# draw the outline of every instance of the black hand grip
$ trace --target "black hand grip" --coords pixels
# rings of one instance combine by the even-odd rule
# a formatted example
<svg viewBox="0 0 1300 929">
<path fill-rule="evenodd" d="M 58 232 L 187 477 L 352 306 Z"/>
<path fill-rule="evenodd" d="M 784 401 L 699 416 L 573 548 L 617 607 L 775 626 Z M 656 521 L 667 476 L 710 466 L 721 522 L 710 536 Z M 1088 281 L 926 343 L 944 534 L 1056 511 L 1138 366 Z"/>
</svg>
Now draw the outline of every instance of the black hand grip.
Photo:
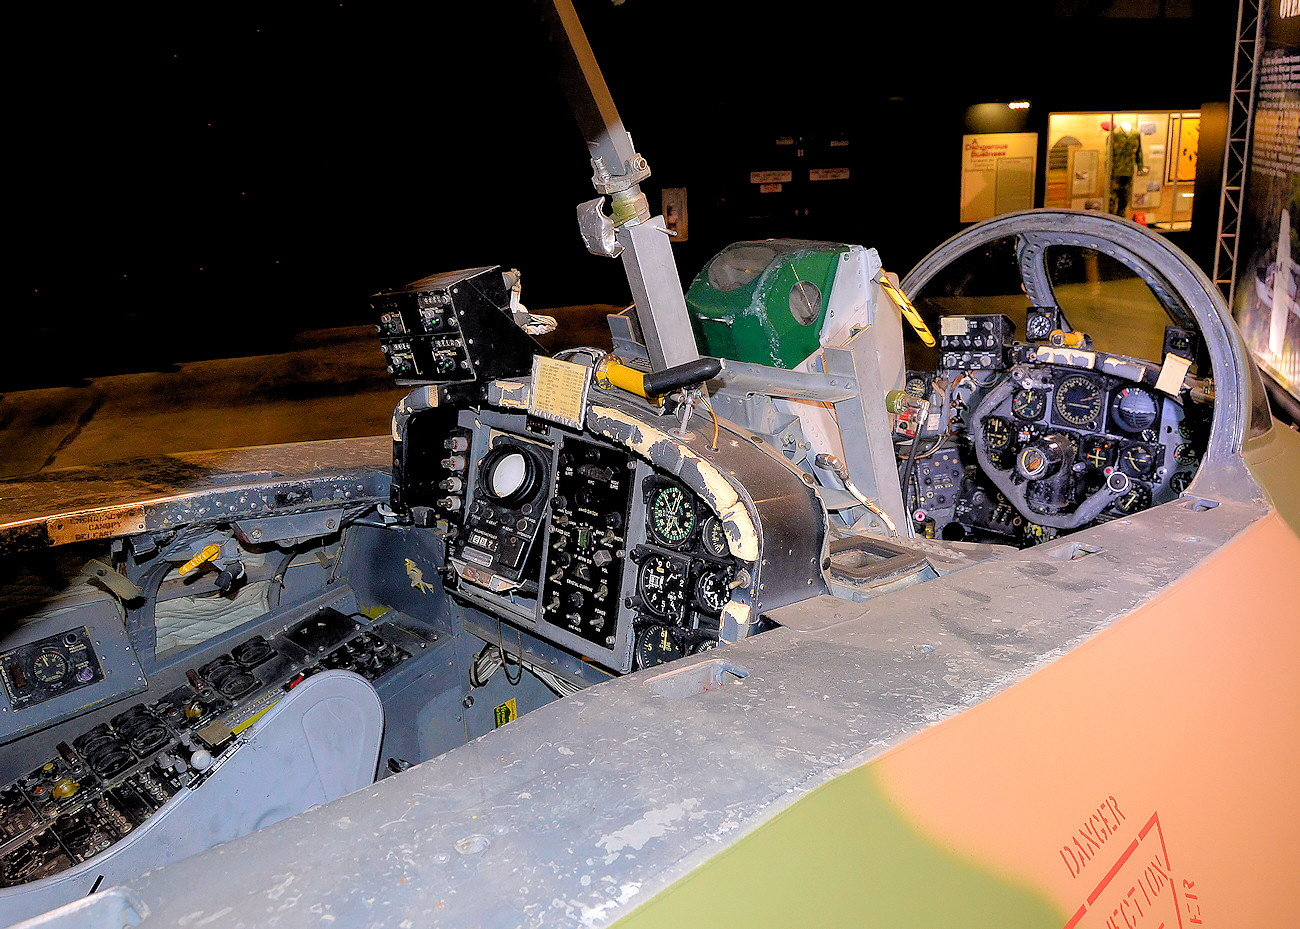
<svg viewBox="0 0 1300 929">
<path fill-rule="evenodd" d="M 658 396 L 691 385 L 703 383 L 716 377 L 722 370 L 722 361 L 712 357 L 702 357 L 695 360 L 683 363 L 667 369 L 645 375 L 644 382 L 645 392 L 650 396 Z"/>
</svg>

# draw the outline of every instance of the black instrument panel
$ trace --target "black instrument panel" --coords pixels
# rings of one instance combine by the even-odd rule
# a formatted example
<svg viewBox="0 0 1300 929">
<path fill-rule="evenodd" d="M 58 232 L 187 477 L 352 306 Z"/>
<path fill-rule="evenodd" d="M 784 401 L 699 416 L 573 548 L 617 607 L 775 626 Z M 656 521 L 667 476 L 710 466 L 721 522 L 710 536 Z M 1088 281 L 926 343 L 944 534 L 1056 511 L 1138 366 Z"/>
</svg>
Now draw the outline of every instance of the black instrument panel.
<svg viewBox="0 0 1300 929">
<path fill-rule="evenodd" d="M 1010 476 L 1014 487 L 1021 487 L 1027 509 L 1025 527 L 1044 515 L 1050 525 L 1068 521 L 1069 514 L 1107 486 L 1120 488 L 1107 507 L 1085 519 L 1123 517 L 1177 497 L 1190 483 L 1200 458 L 1181 403 L 1142 384 L 1102 373 L 1062 366 L 1026 364 L 1017 369 L 1015 385 L 1003 388 L 1002 400 L 983 407 L 971 435 L 993 468 Z"/>
<path fill-rule="evenodd" d="M 137 703 L 57 746 L 57 755 L 0 789 L 0 888 L 15 886 L 56 874 L 99 855 L 140 827 L 182 789 L 197 786 L 240 734 L 307 677 L 331 669 L 349 670 L 375 682 L 413 656 L 411 637 L 390 623 L 363 625 L 362 619 L 322 607 L 272 637 L 256 634 L 201 666 L 187 669 L 188 682 L 149 702 Z"/>
<path fill-rule="evenodd" d="M 738 561 L 730 554 L 727 534 L 718 516 L 684 483 L 650 466 L 622 447 L 521 416 L 483 411 L 461 417 L 461 425 L 472 430 L 465 492 L 466 512 L 447 540 L 448 560 L 455 575 L 454 592 L 502 618 L 513 620 L 555 644 L 614 671 L 623 672 L 659 663 L 718 644 L 722 613 L 732 596 Z"/>
<path fill-rule="evenodd" d="M 618 624 L 629 510 L 636 467 L 627 452 L 566 436 L 560 444 L 550 511 L 551 524 L 544 569 L 541 623 L 585 640 L 601 652 L 616 652 L 618 644 Z"/>
<path fill-rule="evenodd" d="M 718 516 L 684 485 L 667 477 L 655 475 L 643 481 L 647 532 L 646 541 L 631 552 L 638 567 L 637 590 L 633 603 L 636 610 L 634 657 L 635 667 L 647 667 L 718 645 L 720 615 L 730 600 L 737 573 L 737 562 L 730 554 L 725 530 Z"/>
<path fill-rule="evenodd" d="M 10 706 L 15 711 L 37 706 L 59 695 L 98 683 L 105 678 L 86 626 L 79 626 L 0 653 L 0 677 L 8 693 Z"/>
</svg>

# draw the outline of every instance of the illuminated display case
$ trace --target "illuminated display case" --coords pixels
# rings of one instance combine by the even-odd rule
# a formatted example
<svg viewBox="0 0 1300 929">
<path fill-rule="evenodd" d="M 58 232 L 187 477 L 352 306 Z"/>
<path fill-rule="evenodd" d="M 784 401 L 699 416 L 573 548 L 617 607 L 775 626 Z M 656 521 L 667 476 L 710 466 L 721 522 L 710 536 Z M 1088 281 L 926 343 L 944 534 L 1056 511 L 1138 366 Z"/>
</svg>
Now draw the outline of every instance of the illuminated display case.
<svg viewBox="0 0 1300 929">
<path fill-rule="evenodd" d="M 1104 210 L 1162 231 L 1185 230 L 1191 227 L 1200 124 L 1199 111 L 1178 111 L 1056 113 L 1050 114 L 1045 171 L 1044 207 Z"/>
</svg>

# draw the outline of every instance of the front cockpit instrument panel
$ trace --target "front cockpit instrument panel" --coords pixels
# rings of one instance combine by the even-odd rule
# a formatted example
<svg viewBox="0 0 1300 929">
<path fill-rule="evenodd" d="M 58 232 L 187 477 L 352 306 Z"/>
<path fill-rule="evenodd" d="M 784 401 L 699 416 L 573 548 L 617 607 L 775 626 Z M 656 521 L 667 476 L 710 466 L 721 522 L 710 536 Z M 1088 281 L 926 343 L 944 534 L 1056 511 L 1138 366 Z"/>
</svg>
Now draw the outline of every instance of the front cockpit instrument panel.
<svg viewBox="0 0 1300 929">
<path fill-rule="evenodd" d="M 1190 402 L 1181 377 L 1168 384 L 1160 364 L 1092 350 L 1088 337 L 1073 333 L 1075 348 L 1054 343 L 1063 333 L 1052 333 L 1052 346 L 1011 342 L 1011 320 L 1000 314 L 942 318 L 941 367 L 928 386 L 919 387 L 948 413 L 923 436 L 928 445 L 902 454 L 912 458 L 905 495 L 917 529 L 949 539 L 976 539 L 1031 544 L 1095 522 L 1126 516 L 1178 497 L 1192 482 L 1205 442 L 1205 417 Z"/>
</svg>

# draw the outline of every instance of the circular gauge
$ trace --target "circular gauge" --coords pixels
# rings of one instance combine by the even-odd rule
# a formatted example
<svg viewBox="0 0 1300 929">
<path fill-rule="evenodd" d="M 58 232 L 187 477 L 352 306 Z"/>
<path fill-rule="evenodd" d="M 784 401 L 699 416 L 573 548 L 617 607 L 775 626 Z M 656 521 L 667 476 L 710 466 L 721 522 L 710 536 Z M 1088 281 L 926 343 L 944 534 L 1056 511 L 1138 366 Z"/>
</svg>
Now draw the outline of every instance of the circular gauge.
<svg viewBox="0 0 1300 929">
<path fill-rule="evenodd" d="M 1056 473 L 1064 462 L 1066 454 L 1065 445 L 1058 437 L 1050 436 L 1023 447 L 1016 457 L 1015 469 L 1018 474 L 1027 481 L 1037 481 L 1045 479 Z"/>
<path fill-rule="evenodd" d="M 1149 446 L 1134 444 L 1124 447 L 1120 454 L 1120 466 L 1123 471 L 1133 476 L 1144 477 L 1148 475 L 1155 463 L 1155 456 Z"/>
<path fill-rule="evenodd" d="M 681 615 L 685 604 L 688 583 L 687 566 L 673 557 L 656 554 L 647 558 L 641 566 L 638 587 L 641 599 L 648 610 L 661 616 L 675 619 Z"/>
<path fill-rule="evenodd" d="M 1112 466 L 1114 461 L 1114 444 L 1107 440 L 1095 437 L 1087 440 L 1083 448 L 1083 459 L 1088 466 L 1102 472 L 1108 467 Z"/>
<path fill-rule="evenodd" d="M 653 667 L 684 656 L 684 649 L 677 633 L 669 627 L 656 623 L 644 627 L 637 633 L 634 647 L 636 666 L 640 668 Z"/>
<path fill-rule="evenodd" d="M 1181 465 L 1193 465 L 1197 463 L 1198 457 L 1194 448 L 1190 443 L 1182 443 L 1176 447 L 1174 454 L 1175 461 Z"/>
<path fill-rule="evenodd" d="M 729 545 L 724 527 L 720 519 L 715 515 L 711 514 L 706 517 L 701 526 L 701 540 L 704 548 L 707 553 L 716 557 L 726 556 L 729 552 Z"/>
<path fill-rule="evenodd" d="M 480 483 L 487 496 L 498 503 L 508 506 L 518 505 L 530 497 L 537 489 L 541 480 L 541 470 L 536 458 L 517 443 L 508 442 L 497 445 L 485 456 L 481 464 Z"/>
<path fill-rule="evenodd" d="M 691 646 L 689 650 L 691 654 L 695 654 L 720 647 L 723 643 L 716 639 L 707 638 L 700 640 Z"/>
<path fill-rule="evenodd" d="M 1058 385 L 1054 399 L 1054 408 L 1057 415 L 1061 420 L 1070 425 L 1088 428 L 1093 427 L 1101 415 L 1103 403 L 1100 390 L 1092 380 L 1082 375 L 1072 375 L 1063 379 Z"/>
<path fill-rule="evenodd" d="M 810 325 L 817 319 L 821 309 L 822 295 L 820 289 L 813 283 L 809 281 L 797 280 L 795 284 L 790 291 L 788 299 L 788 307 L 795 320 L 802 325 Z"/>
<path fill-rule="evenodd" d="M 1046 411 L 1047 403 L 1047 395 L 1044 390 L 1036 388 L 1022 388 L 1014 393 L 1011 402 L 1013 412 L 1016 417 L 1024 421 L 1032 421 L 1040 419 Z"/>
<path fill-rule="evenodd" d="M 1178 471 L 1171 476 L 1169 480 L 1169 486 L 1175 493 L 1182 494 L 1192 482 L 1193 476 L 1193 472 L 1183 471 Z"/>
<path fill-rule="evenodd" d="M 1009 421 L 1001 417 L 991 416 L 985 419 L 983 423 L 985 442 L 989 450 L 996 451 L 1002 451 L 1009 447 L 1012 439 L 1014 427 Z"/>
<path fill-rule="evenodd" d="M 1026 325 L 1026 338 L 1031 341 L 1047 341 L 1054 327 L 1052 316 L 1040 312 L 1027 314 Z"/>
<path fill-rule="evenodd" d="M 689 541 L 696 526 L 697 516 L 693 497 L 686 489 L 676 485 L 663 485 L 653 491 L 648 504 L 648 525 L 656 539 L 669 546 L 680 547 Z"/>
<path fill-rule="evenodd" d="M 707 571 L 699 577 L 695 589 L 696 602 L 704 609 L 712 613 L 719 613 L 730 600 L 729 571 Z"/>
<path fill-rule="evenodd" d="M 61 681 L 68 672 L 68 661 L 62 653 L 55 651 L 45 651 L 36 656 L 32 663 L 32 676 L 38 681 L 45 684 L 51 684 Z"/>
<path fill-rule="evenodd" d="M 918 398 L 925 399 L 929 393 L 929 379 L 926 375 L 913 373 L 908 375 L 905 380 L 905 385 L 904 389 L 905 393 Z"/>
<path fill-rule="evenodd" d="M 1152 501 L 1151 491 L 1146 485 L 1138 482 L 1133 482 L 1129 490 L 1117 499 L 1113 505 L 1116 510 L 1125 515 L 1133 514 L 1149 507 Z"/>
<path fill-rule="evenodd" d="M 1117 391 L 1113 399 L 1113 413 L 1116 423 L 1127 432 L 1136 434 L 1151 428 L 1156 422 L 1158 411 L 1158 405 L 1154 395 L 1138 387 L 1130 386 Z"/>
</svg>

